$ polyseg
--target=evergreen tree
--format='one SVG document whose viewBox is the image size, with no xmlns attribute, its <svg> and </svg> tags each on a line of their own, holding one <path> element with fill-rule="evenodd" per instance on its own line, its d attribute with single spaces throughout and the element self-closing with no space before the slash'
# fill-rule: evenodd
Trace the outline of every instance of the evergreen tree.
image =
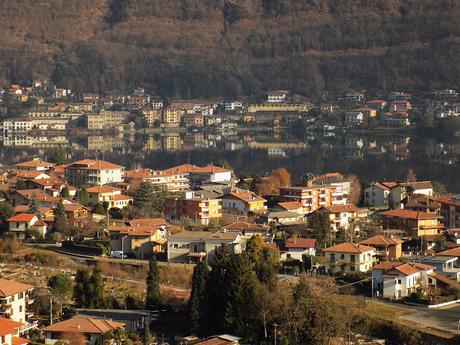
<svg viewBox="0 0 460 345">
<path fill-rule="evenodd" d="M 160 289 L 160 273 L 159 269 L 158 264 L 154 255 L 149 261 L 149 269 L 148 274 L 146 279 L 147 291 L 145 305 L 147 310 L 152 310 L 156 308 L 162 304 L 162 299 Z"/>
<path fill-rule="evenodd" d="M 58 165 L 62 165 L 67 163 L 67 159 L 65 150 L 63 148 L 59 147 L 53 153 L 49 160 L 50 162 Z"/>
<path fill-rule="evenodd" d="M 6 220 L 11 217 L 15 214 L 14 209 L 14 208 L 10 203 L 5 201 L 0 203 L 0 231 L 7 231 L 8 229 L 8 223 Z"/>
<path fill-rule="evenodd" d="M 104 298 L 104 285 L 102 279 L 102 273 L 98 266 L 93 271 L 89 281 L 88 291 L 89 295 L 89 308 L 103 308 L 105 303 Z"/>
<path fill-rule="evenodd" d="M 61 273 L 51 276 L 48 280 L 48 287 L 53 296 L 59 300 L 60 308 L 60 315 L 62 315 L 62 309 L 64 300 L 72 293 L 73 286 L 73 282 L 69 276 Z"/>
<path fill-rule="evenodd" d="M 61 192 L 61 197 L 66 198 L 70 197 L 69 196 L 69 191 L 67 187 L 64 187 Z"/>
<path fill-rule="evenodd" d="M 195 267 L 193 272 L 192 281 L 192 286 L 191 293 L 188 306 L 189 310 L 189 314 L 191 326 L 191 332 L 194 334 L 198 334 L 200 335 L 205 334 L 204 325 L 206 322 L 205 316 L 206 314 L 206 283 L 208 276 L 209 272 L 208 268 L 206 264 L 200 261 Z"/>
<path fill-rule="evenodd" d="M 53 227 L 53 231 L 58 232 L 64 235 L 70 235 L 70 227 L 69 225 L 67 216 L 65 212 L 64 206 L 61 199 L 56 208 L 56 214 L 54 223 Z"/>
<path fill-rule="evenodd" d="M 77 193 L 77 198 L 80 204 L 84 206 L 88 206 L 90 203 L 90 198 L 89 194 L 86 189 L 86 188 L 82 187 L 84 188 L 80 188 Z"/>
<path fill-rule="evenodd" d="M 90 277 L 87 269 L 81 269 L 76 272 L 74 291 L 74 299 L 76 306 L 84 308 L 89 306 L 89 297 L 88 290 Z"/>
<path fill-rule="evenodd" d="M 154 185 L 149 182 L 144 181 L 139 184 L 133 196 L 134 200 L 134 206 L 144 211 L 147 215 L 151 215 L 154 213 L 160 213 L 163 211 L 163 207 L 164 201 L 168 193 L 163 186 Z"/>
<path fill-rule="evenodd" d="M 28 204 L 28 212 L 35 214 L 40 220 L 42 217 L 40 211 L 40 209 L 39 204 L 36 198 L 36 194 L 34 193 L 33 193 L 30 200 Z"/>
<path fill-rule="evenodd" d="M 267 285 L 270 289 L 273 288 L 276 283 L 276 275 L 278 272 L 279 257 L 278 253 L 273 250 L 269 248 L 264 248 L 261 255 L 260 259 L 255 265 L 255 270 L 258 280 L 263 284 Z"/>
<path fill-rule="evenodd" d="M 98 203 L 93 207 L 92 212 L 93 213 L 101 215 L 106 215 L 106 211 L 101 203 Z"/>
</svg>

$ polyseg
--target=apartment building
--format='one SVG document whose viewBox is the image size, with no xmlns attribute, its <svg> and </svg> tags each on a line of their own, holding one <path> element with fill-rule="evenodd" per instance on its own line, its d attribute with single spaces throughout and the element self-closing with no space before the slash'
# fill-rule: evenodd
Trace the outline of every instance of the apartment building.
<svg viewBox="0 0 460 345">
<path fill-rule="evenodd" d="M 101 160 L 96 160 L 86 159 L 71 163 L 64 168 L 64 175 L 67 182 L 74 186 L 99 186 L 112 183 L 123 182 L 124 167 L 119 165 Z"/>
<path fill-rule="evenodd" d="M 313 212 L 319 212 L 327 215 L 330 222 L 330 227 L 332 231 L 337 232 L 340 228 L 349 229 L 352 223 L 357 219 L 357 215 L 358 209 L 355 205 L 345 204 L 347 205 L 335 205 L 323 206 Z"/>
<path fill-rule="evenodd" d="M 163 170 L 142 169 L 130 170 L 125 172 L 125 181 L 131 184 L 136 185 L 142 181 L 146 181 L 156 185 L 164 187 L 167 190 L 171 192 L 185 191 L 190 189 L 190 183 L 189 176 L 193 166 L 188 164 L 185 164 Z"/>
<path fill-rule="evenodd" d="M 90 114 L 86 115 L 87 125 L 87 129 L 100 130 L 108 128 L 114 128 L 112 127 L 123 125 L 126 121 L 130 113 L 126 111 L 108 111 L 104 110 L 97 114 Z"/>
<path fill-rule="evenodd" d="M 195 224 L 202 225 L 209 225 L 211 220 L 219 220 L 222 216 L 222 210 L 221 201 L 218 197 L 218 194 L 207 191 L 188 191 L 181 197 L 166 198 L 164 205 L 164 211 L 166 219 L 171 222 L 179 222 L 184 217 L 191 219 Z"/>
<path fill-rule="evenodd" d="M 442 217 L 435 213 L 431 213 L 409 210 L 395 209 L 393 210 L 389 210 L 378 213 L 379 219 L 380 217 L 384 229 L 395 229 L 405 231 L 410 236 L 417 238 L 421 236 L 432 235 L 437 235 L 444 226 L 440 221 Z"/>
<path fill-rule="evenodd" d="M 165 109 L 164 109 L 162 113 L 162 121 L 165 127 L 179 127 L 181 123 L 182 112 L 179 108 L 175 108 L 169 107 Z"/>
<path fill-rule="evenodd" d="M 230 254 L 240 254 L 245 248 L 246 238 L 238 232 L 221 230 L 216 232 L 202 231 L 183 231 L 168 237 L 168 248 L 167 252 L 168 262 L 193 263 L 204 261 L 208 263 L 212 263 L 216 252 L 221 246 L 225 246 Z"/>
<path fill-rule="evenodd" d="M 440 213 L 444 220 L 446 227 L 451 228 L 460 228 L 460 195 L 447 195 L 441 196 L 436 198 L 437 202 L 439 202 L 441 206 Z"/>
<path fill-rule="evenodd" d="M 374 266 L 376 253 L 374 248 L 354 243 L 343 243 L 324 249 L 325 257 L 325 264 L 326 270 L 332 273 L 339 273 L 368 272 Z"/>
<path fill-rule="evenodd" d="M 14 168 L 21 171 L 48 171 L 53 168 L 56 164 L 43 161 L 39 158 L 34 158 L 31 160 L 27 161 L 15 164 L 14 163 Z"/>
<path fill-rule="evenodd" d="M 237 190 L 226 194 L 220 197 L 222 201 L 222 208 L 225 213 L 232 214 L 247 214 L 251 212 L 257 213 L 258 212 L 264 212 L 267 208 L 265 204 L 266 200 L 253 192 L 249 191 L 241 191 Z"/>
<path fill-rule="evenodd" d="M 295 187 L 286 187 L 280 188 L 280 194 L 281 202 L 287 202 L 296 201 L 300 203 L 304 213 L 311 213 L 323 206 L 338 205 L 342 205 L 346 204 L 346 199 L 343 199 L 343 192 L 337 191 L 335 187 L 306 187 L 299 186 Z"/>
<path fill-rule="evenodd" d="M 29 298 L 29 294 L 33 291 L 34 286 L 6 279 L 0 278 L 0 316 L 20 323 L 22 324 L 19 329 L 20 334 L 37 327 L 37 323 L 32 323 L 28 322 L 27 311 L 27 307 L 34 301 Z"/>
<path fill-rule="evenodd" d="M 117 208 L 121 209 L 130 205 L 133 203 L 133 198 L 129 196 L 122 194 L 122 190 L 118 188 L 106 185 L 101 186 L 96 186 L 90 187 L 86 189 L 90 197 L 90 201 L 92 204 L 103 203 L 107 203 L 109 208 Z"/>
</svg>

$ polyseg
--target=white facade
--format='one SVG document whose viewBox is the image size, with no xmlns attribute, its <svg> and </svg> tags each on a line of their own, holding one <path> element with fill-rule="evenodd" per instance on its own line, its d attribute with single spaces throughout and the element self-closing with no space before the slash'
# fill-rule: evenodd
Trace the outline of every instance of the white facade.
<svg viewBox="0 0 460 345">
<path fill-rule="evenodd" d="M 366 206 L 382 206 L 387 205 L 389 204 L 390 190 L 388 189 L 382 189 L 382 188 L 375 185 L 370 186 L 364 189 L 364 202 Z"/>
<path fill-rule="evenodd" d="M 315 248 L 311 248 L 289 248 L 288 251 L 281 254 L 280 259 L 281 261 L 285 261 L 288 259 L 292 259 L 302 261 L 304 256 L 315 256 L 316 252 Z"/>
</svg>

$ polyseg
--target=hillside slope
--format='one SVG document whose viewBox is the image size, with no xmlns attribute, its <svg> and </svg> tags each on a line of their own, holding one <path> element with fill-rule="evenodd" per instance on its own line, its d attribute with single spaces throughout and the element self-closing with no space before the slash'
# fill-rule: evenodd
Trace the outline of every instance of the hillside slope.
<svg viewBox="0 0 460 345">
<path fill-rule="evenodd" d="M 456 0 L 175 0 L 81 0 L 77 1 L 55 0 L 2 0 L 0 6 L 0 86 L 10 82 L 30 82 L 33 78 L 50 77 L 56 84 L 69 86 L 78 91 L 128 90 L 139 84 L 167 96 L 198 97 L 256 95 L 269 88 L 286 88 L 302 94 L 318 95 L 325 89 L 332 91 L 350 87 L 384 90 L 395 88 L 420 89 L 455 86 L 460 76 L 460 68 L 457 62 L 460 51 L 460 2 Z"/>
</svg>

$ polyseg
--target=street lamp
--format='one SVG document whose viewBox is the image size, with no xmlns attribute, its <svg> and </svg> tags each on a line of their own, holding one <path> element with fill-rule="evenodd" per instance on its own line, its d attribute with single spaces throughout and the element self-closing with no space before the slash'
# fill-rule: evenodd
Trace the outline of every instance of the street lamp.
<svg viewBox="0 0 460 345">
<path fill-rule="evenodd" d="M 123 246 L 124 242 L 124 238 L 128 237 L 127 236 L 126 234 L 125 236 L 121 236 L 121 253 L 122 251 L 121 259 L 124 260 L 124 250 Z"/>
<path fill-rule="evenodd" d="M 274 330 L 274 345 L 277 345 L 277 333 L 276 329 L 277 331 L 277 326 L 278 326 L 276 322 L 273 324 Z"/>
</svg>

